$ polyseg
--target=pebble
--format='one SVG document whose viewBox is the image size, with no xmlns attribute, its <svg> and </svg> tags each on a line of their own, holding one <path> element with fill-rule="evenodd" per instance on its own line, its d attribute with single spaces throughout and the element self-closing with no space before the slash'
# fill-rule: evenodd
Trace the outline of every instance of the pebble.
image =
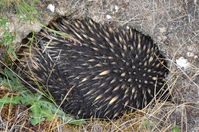
<svg viewBox="0 0 199 132">
<path fill-rule="evenodd" d="M 108 19 L 111 19 L 113 17 L 110 15 L 106 15 L 107 20 Z"/>
<path fill-rule="evenodd" d="M 188 60 L 183 57 L 179 57 L 181 58 L 176 59 L 176 62 L 178 67 L 186 69 L 186 68 L 190 67 L 190 62 L 189 64 Z"/>
<path fill-rule="evenodd" d="M 53 4 L 49 4 L 47 7 L 47 9 L 48 9 L 52 12 L 56 11 L 55 10 L 55 6 Z"/>
</svg>

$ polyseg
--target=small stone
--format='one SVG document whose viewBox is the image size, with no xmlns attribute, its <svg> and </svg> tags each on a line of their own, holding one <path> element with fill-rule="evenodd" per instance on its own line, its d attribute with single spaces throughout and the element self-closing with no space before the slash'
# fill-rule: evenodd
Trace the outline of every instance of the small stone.
<svg viewBox="0 0 199 132">
<path fill-rule="evenodd" d="M 115 12 L 118 12 L 119 10 L 119 8 L 116 4 L 115 6 L 114 9 L 115 7 Z"/>
<path fill-rule="evenodd" d="M 176 62 L 178 66 L 178 67 L 182 68 L 186 68 L 185 69 L 189 67 L 190 67 L 190 62 L 189 64 L 188 60 L 183 57 L 180 57 L 180 58 L 176 60 Z"/>
<path fill-rule="evenodd" d="M 106 15 L 107 20 L 108 19 L 111 19 L 113 17 L 110 15 Z"/>
<path fill-rule="evenodd" d="M 130 27 L 128 26 L 126 26 L 126 29 L 130 29 Z"/>
<path fill-rule="evenodd" d="M 48 9 L 52 12 L 56 11 L 55 10 L 55 6 L 53 4 L 49 4 L 47 7 L 47 9 Z"/>
</svg>

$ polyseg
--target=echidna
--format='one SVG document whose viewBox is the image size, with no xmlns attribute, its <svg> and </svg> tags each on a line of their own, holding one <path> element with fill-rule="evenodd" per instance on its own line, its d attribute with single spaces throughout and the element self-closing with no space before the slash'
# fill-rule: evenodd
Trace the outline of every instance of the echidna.
<svg viewBox="0 0 199 132">
<path fill-rule="evenodd" d="M 107 25 L 99 24 L 88 18 L 84 19 L 74 19 L 70 20 L 64 17 L 61 17 L 51 22 L 47 28 L 42 29 L 39 33 L 35 35 L 35 46 L 31 48 L 28 58 L 25 59 L 25 64 L 22 65 L 28 75 L 24 76 L 33 86 L 39 85 L 48 90 L 54 98 L 57 104 L 61 106 L 64 111 L 73 115 L 83 118 L 97 117 L 100 118 L 112 118 L 119 117 L 126 111 L 133 109 L 142 109 L 155 97 L 166 91 L 165 82 L 165 78 L 168 73 L 167 64 L 164 57 L 160 52 L 157 46 L 149 36 L 146 36 L 139 32 L 133 29 L 120 28 Z"/>
</svg>

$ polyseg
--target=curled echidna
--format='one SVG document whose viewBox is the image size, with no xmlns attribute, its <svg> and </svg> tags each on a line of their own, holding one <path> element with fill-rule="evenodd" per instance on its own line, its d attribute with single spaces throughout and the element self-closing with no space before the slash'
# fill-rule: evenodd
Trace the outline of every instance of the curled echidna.
<svg viewBox="0 0 199 132">
<path fill-rule="evenodd" d="M 144 107 L 155 97 L 166 90 L 165 86 L 165 76 L 168 74 L 167 63 L 164 56 L 160 53 L 157 46 L 153 42 L 151 38 L 142 34 L 134 29 L 114 28 L 110 26 L 99 24 L 90 19 L 76 20 L 69 20 L 63 17 L 57 19 L 49 24 L 47 28 L 42 29 L 39 33 L 35 35 L 34 45 L 28 54 L 22 59 L 24 71 L 29 75 L 23 76 L 34 86 L 41 86 L 49 91 L 54 98 L 57 104 L 61 106 L 65 112 L 84 118 L 94 117 L 105 118 L 113 118 L 121 116 L 123 112 L 135 108 L 140 109 Z"/>
</svg>

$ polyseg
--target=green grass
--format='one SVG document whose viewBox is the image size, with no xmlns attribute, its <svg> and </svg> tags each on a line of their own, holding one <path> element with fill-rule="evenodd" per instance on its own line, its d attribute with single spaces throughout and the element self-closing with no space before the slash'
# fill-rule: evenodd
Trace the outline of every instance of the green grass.
<svg viewBox="0 0 199 132">
<path fill-rule="evenodd" d="M 180 127 L 176 125 L 177 126 L 173 126 L 172 131 L 173 132 L 181 132 L 181 131 Z"/>
<path fill-rule="evenodd" d="M 15 34 L 11 32 L 10 31 L 8 27 L 9 25 L 9 19 L 5 18 L 0 18 L 0 33 L 2 33 L 1 38 L 0 44 L 1 44 L 0 46 L 4 48 L 7 48 L 7 53 L 12 56 L 16 57 L 16 54 L 14 50 L 14 44 L 13 42 L 15 38 Z"/>
<path fill-rule="evenodd" d="M 59 109 L 52 103 L 47 100 L 44 99 L 41 95 L 37 93 L 33 93 L 28 90 L 24 85 L 22 85 L 18 78 L 14 77 L 12 72 L 6 69 L 0 74 L 2 74 L 6 77 L 4 78 L 0 78 L 0 86 L 4 86 L 12 89 L 12 91 L 18 93 L 16 96 L 9 96 L 9 94 L 7 94 L 2 98 L 0 100 L 0 110 L 2 109 L 5 104 L 19 104 L 26 105 L 30 106 L 29 109 L 31 116 L 29 119 L 30 122 L 34 125 L 35 125 L 42 122 L 43 121 L 50 121 L 54 119 L 56 117 L 65 122 L 71 124 L 79 125 L 80 124 L 84 124 L 87 122 L 84 120 L 77 120 L 73 117 L 67 116 L 63 111 Z"/>
<path fill-rule="evenodd" d="M 25 21 L 29 21 L 32 22 L 38 19 L 40 15 L 38 11 L 37 12 L 36 4 L 40 1 L 38 0 L 0 0 L 0 12 L 2 12 L 2 14 L 0 14 L 0 48 L 5 48 L 7 51 L 6 62 L 7 60 L 8 56 L 12 58 L 15 57 L 16 59 L 16 54 L 14 48 L 14 39 L 16 38 L 16 34 L 13 32 L 11 32 L 9 28 L 10 24 L 10 19 L 5 16 L 7 15 L 3 13 L 8 11 L 6 10 L 15 10 L 13 12 L 21 24 L 22 23 Z"/>
<path fill-rule="evenodd" d="M 38 0 L 2 0 L 0 1 L 0 5 L 2 8 L 0 10 L 1 11 L 5 10 L 9 8 L 13 8 L 13 9 L 20 20 L 31 20 L 31 21 L 35 20 L 38 16 L 39 14 L 35 5 L 40 1 Z"/>
<path fill-rule="evenodd" d="M 39 14 L 36 7 L 35 8 L 35 4 L 40 0 L 29 0 L 29 2 L 27 2 L 24 0 L 20 0 L 20 1 L 16 3 L 16 8 L 18 12 L 18 14 L 17 14 L 21 20 L 29 20 L 34 21 L 36 17 L 37 18 L 39 15 Z"/>
</svg>

